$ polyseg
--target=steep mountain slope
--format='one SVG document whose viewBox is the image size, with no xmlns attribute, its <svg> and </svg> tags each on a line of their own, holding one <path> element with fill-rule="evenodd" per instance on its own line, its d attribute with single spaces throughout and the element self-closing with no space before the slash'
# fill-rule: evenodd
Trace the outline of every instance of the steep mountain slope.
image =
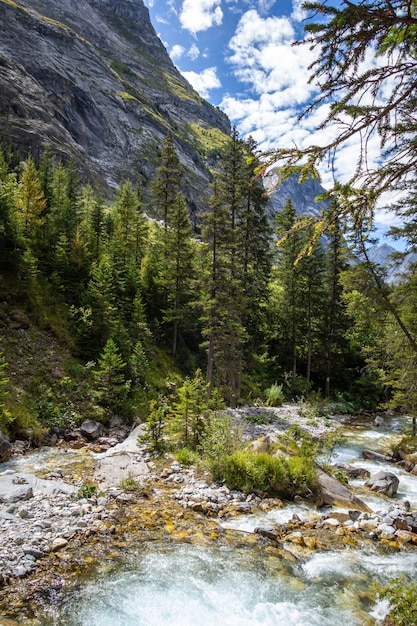
<svg viewBox="0 0 417 626">
<path fill-rule="evenodd" d="M 230 130 L 230 123 L 226 116 L 199 96 L 174 66 L 151 24 L 148 11 L 141 0 L 21 0 L 0 0 L 0 131 L 3 137 L 25 152 L 39 153 L 46 145 L 50 145 L 54 153 L 64 157 L 72 157 L 89 176 L 113 186 L 122 178 L 141 175 L 145 180 L 151 176 L 156 155 L 169 128 L 173 132 L 179 157 L 186 168 L 188 197 L 196 199 L 209 180 L 207 157 Z"/>
<path fill-rule="evenodd" d="M 284 207 L 289 198 L 294 208 L 299 216 L 304 215 L 310 215 L 319 216 L 321 211 L 328 208 L 328 202 L 324 201 L 317 201 L 316 197 L 324 193 L 325 189 L 321 185 L 316 179 L 310 178 L 301 185 L 298 181 L 298 176 L 292 176 L 279 184 L 279 171 L 274 168 L 269 171 L 264 180 L 264 185 L 267 190 L 272 190 L 270 194 L 270 201 L 273 214 L 279 213 Z"/>
</svg>

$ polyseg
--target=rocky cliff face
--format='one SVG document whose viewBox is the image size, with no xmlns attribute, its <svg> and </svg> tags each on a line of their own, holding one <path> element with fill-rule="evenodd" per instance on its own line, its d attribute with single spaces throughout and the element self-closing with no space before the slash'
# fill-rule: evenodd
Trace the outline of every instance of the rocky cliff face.
<svg viewBox="0 0 417 626">
<path fill-rule="evenodd" d="M 160 146 L 170 128 L 173 132 L 179 157 L 186 169 L 187 191 L 190 199 L 196 199 L 209 180 L 207 161 L 210 149 L 202 140 L 202 132 L 219 140 L 230 131 L 230 124 L 226 116 L 201 98 L 176 69 L 150 23 L 148 10 L 140 0 L 20 0 L 0 0 L 0 134 L 25 152 L 38 153 L 48 144 L 57 155 L 74 158 L 86 176 L 100 180 L 113 187 L 122 178 L 150 178 Z"/>
</svg>

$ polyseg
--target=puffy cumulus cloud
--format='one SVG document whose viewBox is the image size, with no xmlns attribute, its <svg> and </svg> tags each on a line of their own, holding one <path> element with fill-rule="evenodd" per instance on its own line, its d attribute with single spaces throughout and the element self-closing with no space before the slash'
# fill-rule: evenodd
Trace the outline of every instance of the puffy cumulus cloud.
<svg viewBox="0 0 417 626">
<path fill-rule="evenodd" d="M 270 10 L 275 4 L 276 0 L 258 0 L 258 10 L 263 14 L 267 14 Z"/>
<path fill-rule="evenodd" d="M 312 71 L 307 68 L 315 60 L 317 52 L 311 51 L 308 46 L 291 46 L 296 35 L 290 18 L 282 17 L 263 18 L 253 9 L 246 12 L 240 19 L 235 34 L 229 42 L 230 54 L 229 61 L 237 78 L 248 87 L 245 95 L 225 95 L 220 106 L 239 129 L 243 136 L 252 135 L 263 151 L 294 147 L 305 148 L 311 145 L 328 145 L 340 134 L 344 120 L 324 128 L 320 128 L 329 110 L 329 104 L 324 103 L 300 119 L 299 114 L 312 100 L 316 92 L 316 86 L 308 83 Z M 360 154 L 360 138 L 354 138 L 337 151 L 334 161 L 322 164 L 321 172 L 324 186 L 331 186 L 336 178 L 344 182 L 353 174 Z M 367 155 L 371 165 L 377 163 L 379 152 L 378 140 L 376 136 L 369 142 Z M 299 3 L 294 0 L 294 9 Z"/>
<path fill-rule="evenodd" d="M 221 87 L 221 83 L 217 75 L 217 71 L 216 67 L 210 67 L 199 73 L 192 71 L 182 72 L 185 77 L 193 87 L 203 98 L 208 99 L 210 90 Z"/>
<path fill-rule="evenodd" d="M 230 55 L 228 60 L 233 67 L 234 73 L 238 79 L 249 85 L 252 92 L 259 94 L 280 92 L 283 103 L 300 104 L 309 100 L 314 89 L 308 82 L 309 73 L 308 67 L 315 57 L 307 47 L 295 47 L 291 45 L 295 38 L 295 33 L 290 19 L 285 17 L 273 17 L 263 18 L 254 10 L 250 10 L 243 15 L 238 24 L 235 34 L 229 42 Z"/>
<path fill-rule="evenodd" d="M 176 44 L 171 48 L 170 55 L 171 59 L 174 61 L 180 59 L 183 55 L 185 51 L 185 49 L 182 45 L 178 44 Z"/>
<path fill-rule="evenodd" d="M 179 17 L 182 27 L 195 35 L 197 32 L 206 30 L 213 26 L 217 26 L 221 24 L 223 19 L 223 12 L 221 6 L 221 0 L 184 0 Z"/>
<path fill-rule="evenodd" d="M 189 56 L 192 60 L 196 60 L 199 57 L 200 53 L 200 51 L 198 47 L 194 42 L 188 51 L 187 54 L 188 58 Z"/>
<path fill-rule="evenodd" d="M 304 0 L 293 0 L 292 5 L 293 7 L 291 16 L 293 20 L 297 22 L 301 22 L 306 18 L 307 14 L 307 13 L 302 7 Z"/>
</svg>

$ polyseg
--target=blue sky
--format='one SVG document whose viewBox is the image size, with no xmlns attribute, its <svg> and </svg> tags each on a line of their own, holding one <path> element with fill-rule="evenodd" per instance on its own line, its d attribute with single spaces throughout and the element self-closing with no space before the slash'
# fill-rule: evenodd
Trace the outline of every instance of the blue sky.
<svg viewBox="0 0 417 626">
<path fill-rule="evenodd" d="M 308 68 L 319 51 L 311 51 L 308 45 L 292 46 L 293 41 L 302 39 L 306 15 L 301 8 L 302 0 L 143 0 L 149 9 L 152 23 L 175 64 L 202 97 L 223 110 L 237 127 L 242 137 L 252 136 L 262 150 L 327 143 L 336 135 L 337 128 L 318 129 L 327 112 L 329 104 L 325 104 L 300 121 L 297 116 L 316 94 L 316 86 L 308 83 L 311 72 Z M 355 169 L 359 152 L 359 137 L 340 150 L 333 164 L 334 171 L 324 165 L 321 172 L 323 185 L 330 188 L 334 175 L 341 181 L 346 181 Z M 379 144 L 376 137 L 368 146 L 368 156 L 371 165 L 377 163 L 379 156 Z M 380 229 L 393 223 L 393 215 L 380 213 L 378 219 Z M 372 65 L 378 61 L 370 54 L 365 63 Z"/>
</svg>

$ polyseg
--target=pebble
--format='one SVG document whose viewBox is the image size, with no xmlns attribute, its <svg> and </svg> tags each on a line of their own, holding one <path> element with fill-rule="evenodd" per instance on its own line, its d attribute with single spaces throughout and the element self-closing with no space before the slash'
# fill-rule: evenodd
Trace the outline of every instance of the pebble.
<svg viewBox="0 0 417 626">
<path fill-rule="evenodd" d="M 72 496 L 64 493 L 56 494 L 47 494 L 35 491 L 28 498 L 27 487 L 23 488 L 20 500 L 13 497 L 13 502 L 7 501 L 0 502 L 0 582 L 7 582 L 14 578 L 21 578 L 33 572 L 37 566 L 48 553 L 58 551 L 67 546 L 76 535 L 88 534 L 92 532 L 109 532 L 101 520 L 112 516 L 112 512 L 107 508 L 109 496 L 74 501 Z"/>
</svg>

